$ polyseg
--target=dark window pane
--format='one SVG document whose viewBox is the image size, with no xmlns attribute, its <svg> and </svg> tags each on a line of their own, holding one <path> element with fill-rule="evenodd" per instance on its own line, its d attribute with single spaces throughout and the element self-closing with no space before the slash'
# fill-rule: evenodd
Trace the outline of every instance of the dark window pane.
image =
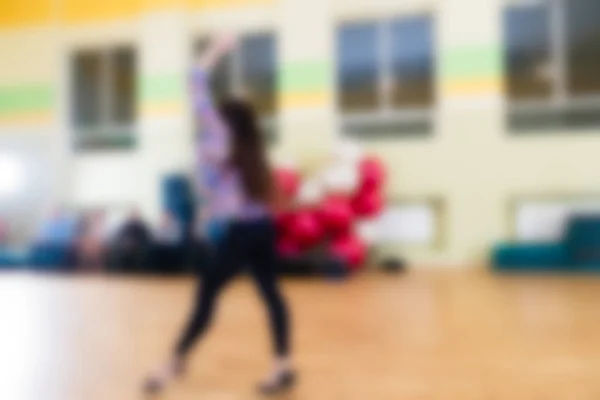
<svg viewBox="0 0 600 400">
<path fill-rule="evenodd" d="M 552 90 L 550 46 L 550 18 L 548 5 L 544 3 L 537 5 L 517 6 L 511 7 L 504 13 L 505 59 L 505 65 L 507 73 L 507 85 L 509 97 L 516 100 L 531 99 L 541 99 L 550 97 Z"/>
<path fill-rule="evenodd" d="M 195 57 L 199 57 L 207 50 L 210 43 L 210 38 L 206 37 L 203 37 L 196 41 L 194 48 L 194 55 Z"/>
<path fill-rule="evenodd" d="M 570 0 L 566 1 L 567 15 L 568 75 L 568 89 L 570 94 L 577 95 L 596 93 L 600 93 L 600 0 Z"/>
<path fill-rule="evenodd" d="M 211 75 L 211 81 L 210 83 L 213 96 L 215 101 L 218 102 L 226 98 L 231 94 L 232 80 L 231 78 L 232 74 L 232 68 L 231 55 L 227 55 L 219 60 L 218 64 L 214 68 Z M 196 43 L 195 52 L 196 57 L 200 57 L 210 44 L 210 38 L 202 38 Z"/>
<path fill-rule="evenodd" d="M 115 50 L 111 54 L 111 61 L 110 65 L 112 69 L 110 74 L 111 80 L 109 83 L 111 99 L 110 100 L 110 122 L 120 124 L 129 124 L 134 121 L 136 100 L 135 97 L 136 92 L 135 75 L 135 55 L 133 49 L 124 48 Z"/>
<path fill-rule="evenodd" d="M 377 53 L 378 43 L 378 26 L 373 23 L 362 23 L 360 24 L 349 24 L 342 27 L 338 33 L 338 81 L 340 104 L 341 109 L 345 111 L 356 111 L 371 110 L 378 107 L 378 74 L 379 70 Z"/>
<path fill-rule="evenodd" d="M 73 91 L 72 102 L 73 121 L 75 126 L 83 128 L 97 126 L 100 122 L 101 116 L 100 112 L 101 98 L 101 57 L 99 53 L 87 52 L 81 52 L 75 54 L 72 60 L 72 89 Z"/>
<path fill-rule="evenodd" d="M 394 21 L 391 28 L 391 51 L 392 73 L 393 80 L 392 85 L 392 103 L 397 107 L 416 107 L 431 106 L 434 98 L 434 51 L 432 25 L 432 21 L 429 15 Z"/>
<path fill-rule="evenodd" d="M 245 91 L 257 110 L 262 115 L 271 115 L 275 112 L 276 106 L 276 55 L 275 40 L 272 34 L 262 34 L 245 37 L 241 44 L 241 55 L 242 83 Z"/>
<path fill-rule="evenodd" d="M 214 99 L 218 102 L 230 96 L 232 88 L 232 55 L 227 55 L 220 60 L 213 70 L 211 78 L 211 86 Z"/>
</svg>

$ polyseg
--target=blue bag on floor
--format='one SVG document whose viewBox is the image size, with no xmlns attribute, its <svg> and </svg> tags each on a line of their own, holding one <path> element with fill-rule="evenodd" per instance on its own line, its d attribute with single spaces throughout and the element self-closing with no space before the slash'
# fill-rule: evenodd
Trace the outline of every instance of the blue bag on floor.
<svg viewBox="0 0 600 400">
<path fill-rule="evenodd" d="M 228 221 L 216 219 L 208 222 L 206 229 L 206 233 L 208 240 L 211 244 L 215 244 L 220 242 L 225 236 L 227 232 L 229 225 Z"/>
</svg>

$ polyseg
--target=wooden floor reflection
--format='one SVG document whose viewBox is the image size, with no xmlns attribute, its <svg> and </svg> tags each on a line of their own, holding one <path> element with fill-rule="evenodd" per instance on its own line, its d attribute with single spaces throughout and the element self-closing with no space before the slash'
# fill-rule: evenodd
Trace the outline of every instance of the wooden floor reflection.
<svg viewBox="0 0 600 400">
<path fill-rule="evenodd" d="M 600 400 L 600 279 L 593 277 L 499 277 L 480 272 L 422 272 L 399 276 L 368 275 L 338 284 L 314 281 L 285 281 L 285 289 L 293 311 L 296 358 L 302 382 L 286 399 L 326 400 L 379 399 L 535 400 L 539 399 Z M 189 308 L 194 284 L 190 279 L 155 279 L 88 277 L 58 277 L 6 274 L 0 276 L 0 400 L 131 400 L 143 398 L 139 392 L 141 377 L 168 352 Z M 256 399 L 252 388 L 268 365 L 269 344 L 262 307 L 250 282 L 242 279 L 232 284 L 221 302 L 216 323 L 204 342 L 195 350 L 189 375 L 159 398 L 163 399 Z"/>
</svg>

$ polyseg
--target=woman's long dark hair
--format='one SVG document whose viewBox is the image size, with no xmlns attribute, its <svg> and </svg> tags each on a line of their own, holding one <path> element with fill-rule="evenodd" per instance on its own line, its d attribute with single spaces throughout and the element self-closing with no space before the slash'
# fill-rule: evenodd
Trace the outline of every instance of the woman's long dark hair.
<svg viewBox="0 0 600 400">
<path fill-rule="evenodd" d="M 220 114 L 230 130 L 232 141 L 232 152 L 230 161 L 237 169 L 241 175 L 242 183 L 248 197 L 253 200 L 270 203 L 273 199 L 273 180 L 265 149 L 264 138 L 259 127 L 255 112 L 252 106 L 245 101 L 231 99 L 221 103 L 219 107 Z"/>
</svg>

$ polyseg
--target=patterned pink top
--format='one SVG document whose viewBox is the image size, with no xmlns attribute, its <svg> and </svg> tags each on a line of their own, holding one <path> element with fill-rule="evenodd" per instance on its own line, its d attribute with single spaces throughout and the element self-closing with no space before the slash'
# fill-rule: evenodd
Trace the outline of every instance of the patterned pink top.
<svg viewBox="0 0 600 400">
<path fill-rule="evenodd" d="M 216 220 L 246 220 L 260 218 L 268 215 L 268 207 L 247 198 L 238 171 L 228 163 L 231 147 L 230 133 L 226 124 L 222 119 L 215 107 L 210 94 L 208 81 L 209 75 L 203 69 L 195 68 L 192 74 L 192 92 L 193 110 L 199 126 L 201 127 L 197 137 L 195 152 L 195 174 L 197 193 L 202 205 L 202 219 L 204 224 Z"/>
</svg>

